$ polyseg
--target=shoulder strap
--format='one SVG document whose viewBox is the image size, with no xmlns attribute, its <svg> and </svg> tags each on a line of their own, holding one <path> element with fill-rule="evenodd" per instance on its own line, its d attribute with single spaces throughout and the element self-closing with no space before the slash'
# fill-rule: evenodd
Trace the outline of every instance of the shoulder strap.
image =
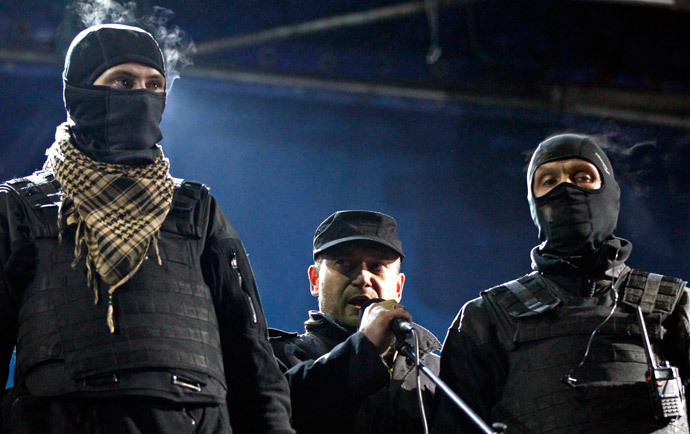
<svg viewBox="0 0 690 434">
<path fill-rule="evenodd" d="M 41 170 L 27 177 L 10 180 L 6 183 L 18 196 L 23 201 L 27 215 L 31 222 L 33 236 L 38 237 L 57 236 L 57 221 L 58 209 L 62 200 L 60 193 L 60 184 L 54 177 L 51 171 L 45 171 Z"/>
<path fill-rule="evenodd" d="M 632 269 L 626 279 L 624 290 L 623 302 L 632 306 L 640 306 L 644 313 L 656 312 L 669 313 L 673 312 L 687 283 L 681 279 Z"/>
<path fill-rule="evenodd" d="M 14 179 L 7 182 L 13 188 L 23 197 L 32 208 L 40 208 L 47 205 L 54 205 L 60 202 L 60 185 L 53 175 L 51 171 L 38 171 L 27 177 Z"/>
<path fill-rule="evenodd" d="M 181 198 L 185 198 L 194 201 L 198 200 L 205 189 L 207 192 L 208 188 L 204 184 L 193 181 L 176 178 L 172 178 L 175 185 L 175 187 L 179 189 L 178 191 L 181 196 Z"/>
<path fill-rule="evenodd" d="M 200 224 L 204 216 L 200 215 L 205 211 L 205 202 L 209 196 L 209 190 L 205 185 L 192 181 L 185 180 L 177 178 L 173 178 L 175 188 L 172 206 L 169 217 L 164 223 L 161 229 L 197 237 L 201 237 L 201 231 Z"/>
<path fill-rule="evenodd" d="M 561 303 L 561 300 L 556 297 L 539 274 L 535 272 L 485 291 L 481 294 L 491 297 L 497 305 L 509 315 L 516 318 L 534 316 L 540 315 L 547 311 L 551 310 Z"/>
</svg>

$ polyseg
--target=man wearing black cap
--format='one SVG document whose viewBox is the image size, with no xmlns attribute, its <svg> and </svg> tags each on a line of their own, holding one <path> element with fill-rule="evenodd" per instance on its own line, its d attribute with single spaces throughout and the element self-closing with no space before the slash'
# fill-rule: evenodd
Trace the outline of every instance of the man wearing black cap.
<svg viewBox="0 0 690 434">
<path fill-rule="evenodd" d="M 298 433 L 419 433 L 423 423 L 417 395 L 416 370 L 399 357 L 392 344 L 394 336 L 390 326 L 393 319 L 412 320 L 400 303 L 405 277 L 399 270 L 403 256 L 402 244 L 396 231 L 396 221 L 388 215 L 370 211 L 339 211 L 327 218 L 316 230 L 313 242 L 314 263 L 308 270 L 311 295 L 318 297 L 320 311 L 311 311 L 305 324 L 306 334 L 288 333 L 270 329 L 271 341 L 276 355 L 284 365 L 290 385 L 293 408 L 293 423 Z M 433 368 L 438 368 L 438 356 L 430 352 L 440 348 L 440 343 L 431 333 L 419 326 L 415 326 L 420 336 L 420 348 L 425 362 Z M 422 377 L 422 389 L 425 402 L 429 405 L 434 389 L 433 384 Z M 361 312 L 362 305 L 373 299 L 384 299 Z"/>
<path fill-rule="evenodd" d="M 17 347 L 15 388 L 2 399 L 2 424 L 8 433 L 231 433 L 291 433 L 288 386 L 272 354 L 253 276 L 242 242 L 204 185 L 172 178 L 159 142 L 162 137 L 159 127 L 166 99 L 166 73 L 163 55 L 154 37 L 140 28 L 115 24 L 88 27 L 73 40 L 66 57 L 63 79 L 67 122 L 59 126 L 43 170 L 0 185 L 0 383 L 5 385 L 12 348 Z"/>
<path fill-rule="evenodd" d="M 553 136 L 541 143 L 532 157 L 527 174 L 528 203 L 542 243 L 531 251 L 533 273 L 482 292 L 482 296 L 465 304 L 450 328 L 443 347 L 440 377 L 486 421 L 506 423 L 510 432 L 598 433 L 688 432 L 683 385 L 689 377 L 689 324 L 688 289 L 684 280 L 632 269 L 624 264 L 632 249 L 631 242 L 613 235 L 618 219 L 620 191 L 609 160 L 593 137 L 574 134 Z M 437 397 L 433 433 L 476 432 L 469 420 L 446 397 Z M 649 367 L 651 358 L 659 368 L 653 378 Z M 651 341 L 651 351 L 646 352 L 645 337 Z"/>
</svg>

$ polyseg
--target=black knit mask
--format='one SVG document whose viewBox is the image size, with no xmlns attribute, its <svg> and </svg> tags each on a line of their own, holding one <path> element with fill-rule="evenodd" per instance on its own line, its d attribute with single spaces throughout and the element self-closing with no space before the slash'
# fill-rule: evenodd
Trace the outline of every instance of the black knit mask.
<svg viewBox="0 0 690 434">
<path fill-rule="evenodd" d="M 539 252 L 563 258 L 588 256 L 597 251 L 607 239 L 611 238 L 617 222 L 620 205 L 620 188 L 615 180 L 610 162 L 604 152 L 590 137 L 572 134 L 565 134 L 550 138 L 540 144 L 532 157 L 527 175 L 528 189 L 528 200 L 533 221 L 539 230 L 539 238 L 542 242 Z M 594 190 L 586 189 L 570 183 L 562 183 L 541 197 L 534 197 L 533 191 L 534 175 L 538 167 L 546 162 L 576 158 L 591 162 L 598 170 L 602 180 L 601 188 Z"/>
<path fill-rule="evenodd" d="M 70 123 L 70 132 L 75 146 L 94 160 L 108 163 L 127 164 L 149 164 L 155 160 L 157 153 L 155 146 L 162 138 L 160 126 L 166 98 L 165 93 L 158 93 L 147 90 L 118 90 L 103 86 L 96 86 L 92 83 L 106 70 L 122 63 L 134 62 L 151 67 L 165 75 L 164 58 L 158 45 L 150 34 L 136 27 L 114 24 L 108 24 L 91 27 L 81 32 L 73 41 L 67 53 L 63 75 L 63 96 Z"/>
</svg>

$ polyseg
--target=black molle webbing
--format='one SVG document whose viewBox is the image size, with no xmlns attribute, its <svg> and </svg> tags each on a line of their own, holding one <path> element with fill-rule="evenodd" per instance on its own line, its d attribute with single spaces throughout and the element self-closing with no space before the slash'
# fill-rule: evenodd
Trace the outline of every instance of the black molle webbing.
<svg viewBox="0 0 690 434">
<path fill-rule="evenodd" d="M 31 207 L 35 209 L 45 206 L 51 206 L 60 202 L 59 196 L 60 186 L 58 181 L 56 180 L 51 172 L 43 171 L 38 171 L 33 174 L 25 178 L 19 178 L 6 182 L 10 185 L 26 200 Z"/>
<path fill-rule="evenodd" d="M 634 316 L 630 318 L 624 314 L 612 316 L 606 323 L 601 324 L 612 308 L 606 306 L 567 308 L 560 310 L 553 316 L 552 321 L 524 321 L 520 323 L 519 330 L 512 337 L 513 343 L 522 343 L 551 338 L 559 338 L 570 336 L 585 335 L 589 336 L 593 330 L 598 328 L 597 335 L 614 335 L 620 338 L 635 336 L 641 341 L 641 334 L 640 327 Z M 648 316 L 647 327 L 648 335 L 653 342 L 661 340 L 665 331 L 661 323 L 662 314 L 657 313 Z M 583 310 L 591 310 L 590 315 L 582 315 Z"/>
<path fill-rule="evenodd" d="M 644 313 L 648 313 L 654 311 L 667 313 L 671 313 L 674 309 L 681 295 L 686 284 L 682 279 L 665 276 L 632 269 L 627 278 L 623 300 L 627 304 L 635 306 L 639 305 Z"/>
<path fill-rule="evenodd" d="M 31 229 L 33 237 L 48 237 L 57 235 L 58 208 L 62 200 L 60 193 L 60 185 L 53 175 L 50 171 L 38 171 L 28 177 L 15 179 L 7 182 L 7 185 L 11 187 L 21 199 L 27 215 L 32 222 Z"/>
<path fill-rule="evenodd" d="M 549 289 L 538 274 L 530 274 L 519 279 L 511 281 L 490 290 L 494 298 L 500 307 L 511 316 L 516 318 L 540 315 L 545 312 L 552 309 L 558 305 L 560 301 Z"/>
</svg>

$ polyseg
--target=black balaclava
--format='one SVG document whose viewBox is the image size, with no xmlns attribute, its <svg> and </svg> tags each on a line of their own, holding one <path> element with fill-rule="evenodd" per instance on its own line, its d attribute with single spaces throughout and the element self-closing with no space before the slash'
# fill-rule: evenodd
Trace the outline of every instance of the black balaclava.
<svg viewBox="0 0 690 434">
<path fill-rule="evenodd" d="M 593 268 L 608 267 L 607 260 L 619 261 L 628 255 L 631 248 L 629 242 L 614 237 L 613 232 L 616 227 L 620 205 L 620 189 L 615 179 L 610 161 L 599 145 L 589 136 L 573 134 L 564 134 L 549 138 L 540 144 L 531 159 L 527 174 L 528 200 L 533 221 L 539 230 L 539 238 L 543 243 L 534 250 L 532 256 L 537 265 L 543 264 L 545 258 L 566 263 L 576 269 L 594 271 L 600 271 Z M 540 198 L 533 195 L 534 174 L 538 167 L 544 163 L 575 158 L 588 161 L 598 169 L 602 182 L 601 187 L 595 190 L 587 189 L 571 183 L 561 183 Z M 605 244 L 615 249 L 615 257 L 606 249 Z"/>
<path fill-rule="evenodd" d="M 68 49 L 63 74 L 63 98 L 68 117 L 70 131 L 75 147 L 96 161 L 120 164 L 148 164 L 154 162 L 157 155 L 156 143 L 162 139 L 160 125 L 167 95 L 143 89 L 131 90 L 118 90 L 103 86 L 96 86 L 92 83 L 106 70 L 122 63 L 135 62 L 154 68 L 165 75 L 165 65 L 162 52 L 152 35 L 140 28 L 119 24 L 104 24 L 87 28 L 77 35 Z"/>
</svg>

